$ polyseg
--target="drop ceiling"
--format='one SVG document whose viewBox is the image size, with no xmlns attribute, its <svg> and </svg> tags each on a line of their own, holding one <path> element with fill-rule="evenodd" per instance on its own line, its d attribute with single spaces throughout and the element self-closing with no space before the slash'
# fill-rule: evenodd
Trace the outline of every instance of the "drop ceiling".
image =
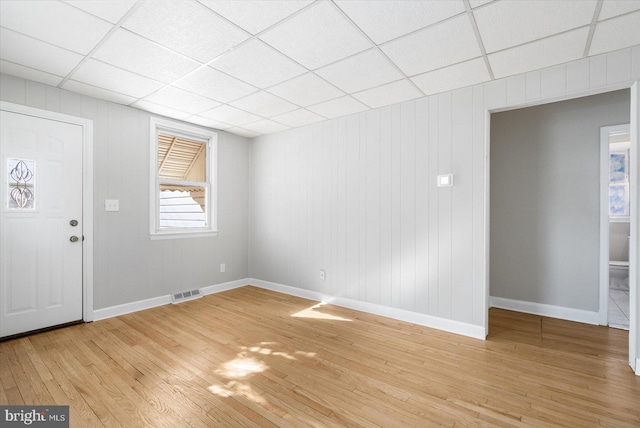
<svg viewBox="0 0 640 428">
<path fill-rule="evenodd" d="M 640 44 L 640 0 L 563 0 L 545 1 L 477 0 L 411 1 L 393 0 L 95 0 L 0 0 L 0 72 L 162 115 L 248 137 L 258 136 L 492 80 Z"/>
</svg>

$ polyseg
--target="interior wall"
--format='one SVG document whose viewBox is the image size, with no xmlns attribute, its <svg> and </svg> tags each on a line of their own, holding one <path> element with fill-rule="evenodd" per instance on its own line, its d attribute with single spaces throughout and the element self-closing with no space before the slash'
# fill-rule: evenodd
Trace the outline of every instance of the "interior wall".
<svg viewBox="0 0 640 428">
<path fill-rule="evenodd" d="M 591 311 L 599 311 L 600 203 L 600 127 L 628 123 L 630 116 L 630 94 L 629 89 L 587 97 L 498 113 L 491 115 L 491 156 L 490 187 L 491 201 L 490 272 L 491 296 Z"/>
<path fill-rule="evenodd" d="M 94 310 L 169 294 L 175 291 L 187 290 L 248 277 L 247 216 L 249 141 L 245 138 L 219 131 L 218 144 L 218 237 L 157 240 L 149 240 L 149 175 L 150 114 L 136 109 L 9 76 L 0 74 L 0 100 L 94 120 Z M 119 199 L 120 212 L 105 212 L 104 199 Z M 219 273 L 219 263 L 226 263 L 226 273 Z"/>
<path fill-rule="evenodd" d="M 489 140 L 488 112 L 622 89 L 640 77 L 640 46 L 618 51 L 445 93 L 253 139 L 251 179 L 250 277 L 299 288 L 429 315 L 483 327 L 487 332 L 488 282 L 486 264 L 489 252 L 486 233 L 488 181 L 485 176 L 485 142 Z M 436 188 L 435 181 L 437 174 L 454 173 L 453 188 Z M 326 269 L 326 280 L 320 280 L 319 269 Z"/>
<path fill-rule="evenodd" d="M 629 261 L 629 252 L 630 222 L 610 222 L 610 253 L 609 260 L 614 261 Z"/>
</svg>

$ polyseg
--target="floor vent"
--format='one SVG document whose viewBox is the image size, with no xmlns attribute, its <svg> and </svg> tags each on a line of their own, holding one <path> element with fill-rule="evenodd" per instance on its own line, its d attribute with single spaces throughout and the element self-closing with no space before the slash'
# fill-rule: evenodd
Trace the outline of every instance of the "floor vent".
<svg viewBox="0 0 640 428">
<path fill-rule="evenodd" d="M 182 302 L 191 300 L 202 297 L 200 290 L 196 289 L 197 290 L 192 290 L 173 294 L 172 297 L 172 302 L 173 304 L 180 303 Z"/>
</svg>

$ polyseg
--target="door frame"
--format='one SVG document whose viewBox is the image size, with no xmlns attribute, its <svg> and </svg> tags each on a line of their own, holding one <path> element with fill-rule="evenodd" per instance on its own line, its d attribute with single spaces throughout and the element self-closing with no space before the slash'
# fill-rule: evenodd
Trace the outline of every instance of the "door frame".
<svg viewBox="0 0 640 428">
<path fill-rule="evenodd" d="M 82 202 L 83 227 L 82 264 L 82 303 L 83 321 L 87 322 L 94 321 L 93 304 L 93 179 L 93 121 L 88 119 L 12 103 L 0 101 L 0 110 L 55 121 L 81 126 L 82 130 L 83 163 L 82 170 L 83 181 Z"/>
<path fill-rule="evenodd" d="M 630 133 L 630 123 L 616 125 L 606 126 L 600 127 L 600 237 L 600 291 L 599 324 L 608 327 L 609 274 L 610 227 L 609 206 L 609 159 L 610 149 L 609 138 L 610 134 L 618 132 L 626 132 Z"/>
<path fill-rule="evenodd" d="M 524 103 L 506 103 L 498 107 L 492 108 L 485 108 L 484 124 L 485 128 L 484 143 L 484 190 L 484 214 L 485 252 L 484 263 L 485 267 L 484 298 L 485 307 L 484 316 L 485 333 L 489 334 L 490 284 L 490 181 L 490 153 L 491 141 L 490 134 L 492 113 L 501 112 L 520 108 L 546 104 L 625 89 L 630 89 L 630 138 L 631 142 L 630 153 L 630 183 L 637 183 L 640 176 L 640 118 L 640 80 L 634 80 L 627 83 L 610 85 L 595 89 L 586 90 L 560 96 L 544 97 L 534 102 Z M 630 318 L 628 363 L 638 377 L 640 374 L 640 311 L 639 284 L 640 254 L 639 250 L 640 238 L 640 214 L 639 210 L 640 206 L 640 186 L 631 186 L 630 191 L 631 203 L 629 257 Z"/>
</svg>

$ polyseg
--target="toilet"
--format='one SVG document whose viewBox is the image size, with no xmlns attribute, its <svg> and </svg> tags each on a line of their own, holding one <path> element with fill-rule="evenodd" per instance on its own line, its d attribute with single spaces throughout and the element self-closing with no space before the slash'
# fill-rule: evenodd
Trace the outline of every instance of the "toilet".
<svg viewBox="0 0 640 428">
<path fill-rule="evenodd" d="M 610 261 L 609 264 L 610 288 L 614 289 L 629 290 L 629 261 Z"/>
</svg>

